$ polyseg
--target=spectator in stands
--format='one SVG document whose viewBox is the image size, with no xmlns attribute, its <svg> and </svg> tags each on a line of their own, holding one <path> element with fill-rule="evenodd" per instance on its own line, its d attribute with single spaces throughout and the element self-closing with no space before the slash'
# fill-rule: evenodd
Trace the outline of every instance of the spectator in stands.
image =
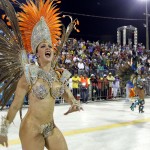
<svg viewBox="0 0 150 150">
<path fill-rule="evenodd" d="M 117 76 L 116 74 L 115 79 L 112 84 L 113 92 L 113 98 L 116 99 L 120 85 L 120 81 L 118 75 Z"/>
<path fill-rule="evenodd" d="M 102 83 L 101 77 L 98 75 L 96 76 L 97 82 L 96 86 L 97 88 L 97 99 L 101 99 L 101 95 Z"/>
<path fill-rule="evenodd" d="M 79 86 L 80 78 L 76 73 L 72 78 L 72 82 L 73 94 L 76 99 L 77 99 L 77 95 L 79 92 Z"/>
<path fill-rule="evenodd" d="M 108 99 L 112 99 L 112 84 L 115 79 L 112 75 L 112 73 L 110 72 L 107 77 L 107 79 L 109 82 L 108 95 Z"/>
<path fill-rule="evenodd" d="M 89 89 L 89 84 L 90 86 L 89 80 L 86 74 L 84 74 L 83 77 L 82 76 L 80 81 L 81 83 L 81 92 L 80 90 L 81 94 L 81 98 L 83 102 L 83 103 L 87 103 L 88 99 Z"/>
<path fill-rule="evenodd" d="M 90 82 L 91 80 L 91 84 L 92 88 L 91 86 L 92 94 L 92 101 L 94 101 L 97 97 L 97 86 L 98 84 L 97 79 L 93 73 L 91 76 Z"/>
<path fill-rule="evenodd" d="M 69 53 L 66 57 L 65 62 L 65 64 L 71 64 L 71 61 Z"/>
<path fill-rule="evenodd" d="M 101 98 L 105 100 L 107 99 L 107 95 L 109 82 L 107 79 L 107 75 L 105 73 L 102 79 L 101 77 L 101 82 L 102 86 L 101 91 Z"/>
<path fill-rule="evenodd" d="M 97 67 L 97 74 L 98 74 L 102 77 L 103 77 L 104 71 L 104 66 L 100 64 L 98 64 Z"/>
<path fill-rule="evenodd" d="M 85 72 L 89 77 L 89 71 L 90 67 L 89 69 L 89 64 L 87 60 L 85 63 Z"/>
<path fill-rule="evenodd" d="M 74 63 L 75 62 L 79 61 L 79 59 L 78 55 L 75 55 L 73 58 Z"/>
<path fill-rule="evenodd" d="M 84 74 L 85 65 L 84 64 L 81 58 L 80 61 L 78 63 L 78 73 L 79 75 Z"/>
</svg>

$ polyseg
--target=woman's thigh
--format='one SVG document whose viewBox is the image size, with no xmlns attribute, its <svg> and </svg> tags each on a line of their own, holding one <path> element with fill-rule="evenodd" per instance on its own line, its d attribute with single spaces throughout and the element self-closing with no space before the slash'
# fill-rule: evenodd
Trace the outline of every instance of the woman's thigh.
<svg viewBox="0 0 150 150">
<path fill-rule="evenodd" d="M 23 138 L 20 137 L 22 148 L 22 150 L 44 150 L 45 142 L 42 136 L 37 136 L 36 138 L 32 138 L 29 136 L 28 138 L 27 136 Z"/>
<path fill-rule="evenodd" d="M 68 148 L 64 137 L 60 131 L 56 126 L 53 130 L 53 134 L 48 136 L 45 141 L 46 142 L 46 146 L 48 150 L 68 150 Z"/>
<path fill-rule="evenodd" d="M 38 127 L 33 126 L 35 125 L 28 126 L 25 125 L 21 126 L 19 135 L 20 137 L 22 148 L 22 150 L 44 150 L 45 142 L 44 138 L 37 128 Z"/>
</svg>

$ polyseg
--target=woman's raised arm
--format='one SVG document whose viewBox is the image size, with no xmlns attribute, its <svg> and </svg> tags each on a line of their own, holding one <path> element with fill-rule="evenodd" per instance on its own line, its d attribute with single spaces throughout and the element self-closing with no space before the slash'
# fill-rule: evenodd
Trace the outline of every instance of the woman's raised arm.
<svg viewBox="0 0 150 150">
<path fill-rule="evenodd" d="M 29 87 L 26 81 L 26 79 L 24 75 L 20 78 L 20 79 L 17 85 L 16 91 L 15 92 L 15 96 L 13 101 L 9 109 L 7 116 L 2 118 L 2 120 L 0 124 L 0 144 L 5 145 L 6 147 L 8 146 L 8 142 L 7 135 L 9 126 L 14 119 L 16 115 L 16 114 L 18 111 L 22 106 L 24 99 L 24 98 L 28 91 Z"/>
<path fill-rule="evenodd" d="M 65 90 L 65 91 L 63 95 L 62 96 L 66 102 L 70 104 L 71 106 L 69 109 L 64 115 L 66 115 L 73 112 L 83 110 L 83 109 L 80 105 L 80 101 L 75 99 L 72 93 L 68 87 L 66 85 Z"/>
</svg>

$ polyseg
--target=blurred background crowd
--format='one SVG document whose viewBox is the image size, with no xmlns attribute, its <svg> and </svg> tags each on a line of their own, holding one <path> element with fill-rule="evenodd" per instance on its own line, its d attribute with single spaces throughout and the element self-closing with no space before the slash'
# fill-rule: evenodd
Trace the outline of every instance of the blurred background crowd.
<svg viewBox="0 0 150 150">
<path fill-rule="evenodd" d="M 119 97 L 126 97 L 126 100 L 128 100 L 128 96 L 126 92 L 127 90 L 125 86 L 123 85 L 121 80 L 118 75 L 118 71 L 120 66 L 128 62 L 130 65 L 132 62 L 137 63 L 131 66 L 136 70 L 139 66 L 143 72 L 143 76 L 145 84 L 145 89 L 146 95 L 150 95 L 150 51 L 146 50 L 144 45 L 140 43 L 138 45 L 136 48 L 128 45 L 124 46 L 116 45 L 118 44 L 107 42 L 109 43 L 102 43 L 98 41 L 94 42 L 81 40 L 77 40 L 71 37 L 64 46 L 60 53 L 58 60 L 58 65 L 60 68 L 64 68 L 70 71 L 72 75 L 68 82 L 68 85 L 72 92 L 75 97 L 85 103 L 89 100 L 95 101 L 96 100 L 113 100 Z M 55 103 L 63 103 L 63 99 L 58 98 Z M 28 59 L 33 62 L 37 57 L 33 56 Z M 28 104 L 28 97 L 26 96 L 25 100 L 25 104 Z M 11 103 L 11 99 L 10 101 L 9 105 Z"/>
<path fill-rule="evenodd" d="M 110 71 L 114 76 L 119 68 L 119 66 L 129 61 L 137 59 L 137 65 L 141 66 L 142 65 L 144 70 L 147 75 L 150 71 L 149 67 L 150 63 L 150 55 L 149 51 L 146 51 L 145 46 L 139 43 L 136 49 L 131 47 L 127 45 L 125 46 L 121 46 L 113 43 L 107 42 L 109 43 L 100 43 L 99 41 L 95 42 L 85 41 L 83 40 L 69 39 L 65 46 L 63 48 L 59 57 L 59 66 L 68 69 L 72 74 L 73 76 L 76 72 L 79 75 L 86 73 L 89 78 L 91 74 L 98 75 L 102 78 L 104 74 L 108 74 Z"/>
</svg>

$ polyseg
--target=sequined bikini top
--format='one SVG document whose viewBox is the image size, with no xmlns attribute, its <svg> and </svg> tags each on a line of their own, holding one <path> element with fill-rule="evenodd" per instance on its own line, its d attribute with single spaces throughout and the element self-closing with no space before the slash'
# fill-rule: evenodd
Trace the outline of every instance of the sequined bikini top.
<svg viewBox="0 0 150 150">
<path fill-rule="evenodd" d="M 43 99 L 50 93 L 53 98 L 56 98 L 61 96 L 64 92 L 65 85 L 59 81 L 58 77 L 55 71 L 52 68 L 48 73 L 43 70 L 37 66 L 35 65 L 26 65 L 25 68 L 25 73 L 26 79 L 28 83 L 32 88 L 33 89 L 31 89 L 35 96 L 39 99 Z M 38 79 L 41 79 L 47 83 L 48 83 L 49 89 L 49 90 L 46 88 L 44 84 L 40 83 L 39 83 L 35 85 L 35 84 Z M 59 83 L 58 86 L 56 86 L 52 88 L 52 84 L 55 82 L 58 82 Z"/>
</svg>

